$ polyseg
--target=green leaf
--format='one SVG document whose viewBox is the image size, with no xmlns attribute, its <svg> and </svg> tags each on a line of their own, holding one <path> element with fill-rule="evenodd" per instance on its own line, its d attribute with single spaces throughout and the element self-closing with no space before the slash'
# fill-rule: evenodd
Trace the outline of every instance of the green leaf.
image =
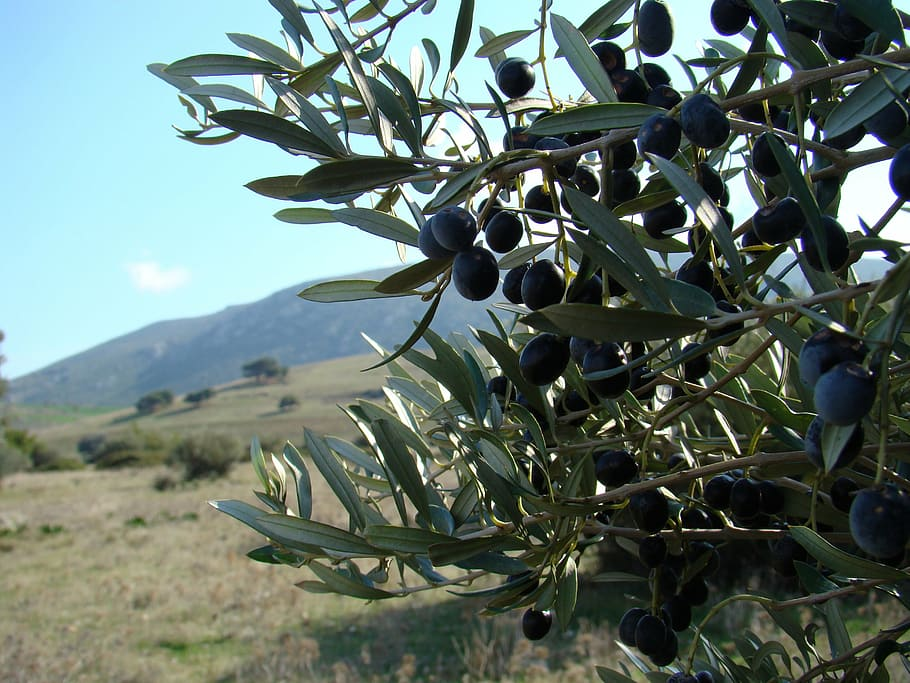
<svg viewBox="0 0 910 683">
<path fill-rule="evenodd" d="M 787 404 L 777 395 L 758 389 L 750 389 L 751 397 L 757 406 L 766 412 L 778 423 L 800 433 L 804 433 L 814 416 L 809 413 L 797 413 L 791 410 Z"/>
<path fill-rule="evenodd" d="M 596 666 L 595 669 L 598 675 L 603 683 L 636 683 L 633 679 L 610 669 L 600 666 Z"/>
<path fill-rule="evenodd" d="M 358 228 L 366 232 L 394 241 L 412 246 L 417 246 L 418 232 L 415 228 L 398 218 L 383 212 L 371 209 L 355 207 L 335 210 L 331 213 L 338 221 Z"/>
<path fill-rule="evenodd" d="M 821 444 L 824 464 L 826 473 L 831 472 L 845 446 L 849 441 L 853 434 L 856 425 L 836 425 L 826 422 L 823 428 Z"/>
<path fill-rule="evenodd" d="M 352 83 L 357 91 L 364 106 L 371 124 L 373 133 L 381 147 L 385 151 L 391 153 L 392 149 L 391 135 L 386 125 L 381 119 L 374 92 L 357 56 L 354 52 L 351 45 L 329 15 L 320 9 L 319 14 L 327 28 L 349 73 Z"/>
<path fill-rule="evenodd" d="M 817 594 L 826 593 L 839 588 L 839 586 L 828 579 L 814 566 L 798 560 L 793 563 L 797 573 L 801 585 L 810 593 Z"/>
<path fill-rule="evenodd" d="M 901 20 L 894 8 L 891 0 L 844 0 L 844 5 L 849 13 L 889 40 L 896 42 L 902 46 L 906 45 L 904 38 Z"/>
<path fill-rule="evenodd" d="M 394 91 L 384 83 L 370 76 L 365 76 L 375 98 L 378 108 L 387 118 L 415 156 L 419 156 L 423 154 L 421 139 L 409 113 L 398 98 Z"/>
<path fill-rule="evenodd" d="M 447 388 L 455 400 L 463 406 L 466 411 L 473 412 L 473 386 L 468 376 L 468 371 L 463 360 L 457 351 L 436 333 L 428 329 L 423 336 L 434 352 L 435 358 L 414 350 L 405 355 L 405 358 L 427 372 L 437 381 Z"/>
<path fill-rule="evenodd" d="M 612 248 L 615 253 L 630 266 L 635 273 L 643 279 L 645 283 L 655 291 L 662 301 L 668 301 L 668 295 L 665 280 L 650 257 L 628 228 L 608 209 L 583 193 L 571 187 L 566 187 L 564 191 L 572 208 L 583 222 L 589 227 L 590 232 Z M 662 308 L 666 309 L 669 307 L 663 304 Z"/>
<path fill-rule="evenodd" d="M 645 104 L 613 102 L 583 105 L 536 120 L 530 127 L 528 132 L 539 136 L 560 135 L 572 132 L 610 130 L 610 129 L 639 127 L 644 120 L 656 113 L 665 113 L 664 109 Z"/>
<path fill-rule="evenodd" d="M 733 83 L 726 94 L 726 98 L 730 98 L 748 93 L 762 71 L 766 62 L 765 57 L 750 56 L 741 64 Z M 768 31 L 766 26 L 762 24 L 758 28 L 749 48 L 749 53 L 766 52 Z"/>
<path fill-rule="evenodd" d="M 387 4 L 388 0 L 371 0 L 359 10 L 354 13 L 350 18 L 350 23 L 358 23 L 368 21 L 376 16 L 384 9 Z"/>
<path fill-rule="evenodd" d="M 354 193 L 359 193 L 394 183 L 416 173 L 419 169 L 408 161 L 375 157 L 360 157 L 324 163 L 303 175 L 280 176 L 255 180 L 245 186 L 259 194 L 270 197 L 304 202 L 336 197 L 341 197 Z"/>
<path fill-rule="evenodd" d="M 508 343 L 501 338 L 485 330 L 476 330 L 475 335 L 484 347 L 496 361 L 501 371 L 527 399 L 532 407 L 542 413 L 547 412 L 539 388 L 529 383 L 521 373 L 518 361 L 519 355 Z"/>
<path fill-rule="evenodd" d="M 474 10 L 474 0 L 461 0 L 455 26 L 450 55 L 449 74 L 452 74 L 463 56 L 468 44 L 472 30 Z"/>
<path fill-rule="evenodd" d="M 375 287 L 380 283 L 372 280 L 338 280 L 314 284 L 300 291 L 297 296 L 308 301 L 327 303 L 385 298 L 397 296 L 418 295 L 419 291 L 403 291 L 392 293 L 377 292 Z"/>
<path fill-rule="evenodd" d="M 450 542 L 442 542 L 429 547 L 429 556 L 434 565 L 438 567 L 459 563 L 483 553 L 513 550 L 526 550 L 526 544 L 516 537 L 504 536 L 492 536 L 470 539 L 460 539 Z"/>
<path fill-rule="evenodd" d="M 617 96 L 607 74 L 596 55 L 592 51 L 584 35 L 567 19 L 557 14 L 551 14 L 550 18 L 553 35 L 560 49 L 570 66 L 587 90 L 600 102 L 617 102 Z"/>
<path fill-rule="evenodd" d="M 282 16 L 287 23 L 301 36 L 311 44 L 314 44 L 314 39 L 307 25 L 304 20 L 299 7 L 294 0 L 269 0 L 269 2 Z"/>
<path fill-rule="evenodd" d="M 319 224 L 330 223 L 334 221 L 332 210 L 328 209 L 305 207 L 307 208 L 300 208 L 284 209 L 279 211 L 275 214 L 275 218 L 287 223 L 298 224 Z"/>
<path fill-rule="evenodd" d="M 467 458 L 474 468 L 478 480 L 497 507 L 500 515 L 504 513 L 516 527 L 521 527 L 524 515 L 518 505 L 517 498 L 518 491 L 516 486 L 496 472 L 490 465 L 475 452 L 471 452 Z"/>
<path fill-rule="evenodd" d="M 171 74 L 166 71 L 167 65 L 162 63 L 152 63 L 147 65 L 147 70 L 154 75 L 181 91 L 199 84 L 196 80 L 187 76 L 179 76 Z M 191 96 L 191 98 L 201 105 L 208 111 L 216 111 L 217 109 L 210 98 L 202 96 Z"/>
<path fill-rule="evenodd" d="M 730 231 L 714 202 L 708 197 L 703 188 L 682 169 L 671 161 L 649 153 L 648 158 L 660 171 L 664 177 L 680 194 L 702 224 L 708 230 L 719 247 L 728 267 L 739 285 L 744 284 L 745 278 L 739 253 Z"/>
<path fill-rule="evenodd" d="M 427 54 L 428 59 L 431 67 L 431 71 L 430 84 L 434 80 L 439 70 L 441 59 L 439 51 L 435 43 L 431 40 L 427 38 L 422 38 L 421 41 Z"/>
<path fill-rule="evenodd" d="M 306 68 L 289 83 L 291 87 L 305 98 L 327 87 L 326 80 L 338 67 L 343 62 L 339 52 L 333 52 Z"/>
<path fill-rule="evenodd" d="M 904 255 L 901 260 L 887 271 L 879 284 L 876 299 L 880 303 L 886 302 L 910 288 L 910 255 Z"/>
<path fill-rule="evenodd" d="M 259 518 L 266 513 L 262 510 L 245 502 L 234 500 L 213 500 L 208 502 L 213 508 L 230 516 L 236 519 L 264 536 L 268 535 L 263 526 L 259 522 Z"/>
<path fill-rule="evenodd" d="M 780 4 L 779 8 L 784 14 L 793 19 L 808 26 L 816 27 L 822 30 L 835 31 L 834 14 L 835 7 L 833 3 L 814 0 L 791 0 Z"/>
<path fill-rule="evenodd" d="M 269 108 L 262 101 L 238 87 L 225 84 L 200 84 L 191 86 L 181 91 L 183 94 L 191 96 L 201 96 L 206 98 L 217 97 L 230 100 L 264 109 Z M 215 108 L 208 111 L 215 112 Z"/>
<path fill-rule="evenodd" d="M 904 581 L 910 578 L 910 574 L 895 568 L 857 557 L 835 547 L 808 527 L 800 526 L 792 526 L 790 530 L 791 535 L 811 556 L 843 577 L 852 578 L 876 579 Z"/>
<path fill-rule="evenodd" d="M 475 53 L 474 57 L 488 58 L 518 43 L 539 30 L 537 28 L 528 30 L 516 30 L 507 32 L 494 37 L 486 41 Z"/>
<path fill-rule="evenodd" d="M 590 339 L 616 342 L 673 339 L 697 333 L 706 328 L 703 321 L 669 313 L 626 308 L 610 308 L 596 305 L 571 303 L 551 305 L 523 317 L 521 322 L 539 330 Z"/>
<path fill-rule="evenodd" d="M 397 483 L 405 494 L 411 501 L 419 513 L 426 519 L 430 517 L 429 502 L 423 479 L 412 456 L 400 434 L 400 430 L 396 430 L 393 422 L 381 419 L 373 421 L 371 427 L 379 449 L 390 472 L 395 478 Z"/>
<path fill-rule="evenodd" d="M 569 228 L 568 232 L 583 251 L 590 259 L 599 265 L 614 278 L 622 284 L 635 298 L 639 302 L 651 308 L 669 310 L 668 306 L 659 299 L 652 289 L 643 285 L 635 271 L 624 261 L 606 246 L 603 241 L 592 238 L 588 234 Z"/>
<path fill-rule="evenodd" d="M 376 285 L 376 292 L 388 294 L 394 294 L 406 291 L 411 291 L 435 279 L 438 275 L 447 270 L 451 263 L 451 259 L 427 259 L 407 267 L 390 275 Z"/>
<path fill-rule="evenodd" d="M 433 300 L 423 317 L 416 325 L 410 336 L 391 354 L 387 356 L 381 361 L 365 369 L 365 371 L 375 369 L 387 364 L 408 352 L 422 337 L 429 327 L 441 300 L 442 291 L 433 298 Z"/>
<path fill-rule="evenodd" d="M 386 556 L 385 552 L 373 546 L 357 535 L 332 526 L 311 520 L 274 513 L 269 513 L 259 517 L 258 521 L 271 538 L 290 547 L 299 546 L 315 546 L 330 552 L 363 557 L 377 557 Z"/>
<path fill-rule="evenodd" d="M 363 580 L 357 581 L 348 576 L 316 562 L 312 562 L 307 565 L 331 592 L 367 600 L 376 600 L 397 597 L 396 594 L 377 589 L 367 584 Z M 302 582 L 297 585 L 305 589 L 310 589 L 309 582 Z"/>
<path fill-rule="evenodd" d="M 686 317 L 704 317 L 715 313 L 716 305 L 713 297 L 702 288 L 676 279 L 667 279 L 666 283 L 669 288 L 671 301 L 678 312 Z"/>
<path fill-rule="evenodd" d="M 506 59 L 506 55 L 504 51 L 500 50 L 494 52 L 487 57 L 490 64 L 494 72 L 502 62 Z M 491 30 L 484 26 L 480 26 L 478 30 L 482 42 L 485 43 L 495 38 L 496 34 Z"/>
<path fill-rule="evenodd" d="M 433 213 L 446 206 L 456 203 L 466 196 L 469 190 L 485 170 L 485 166 L 477 165 L 469 168 L 448 179 L 435 196 L 424 208 L 426 213 Z"/>
<path fill-rule="evenodd" d="M 755 12 L 757 16 L 770 30 L 786 55 L 793 57 L 790 53 L 787 33 L 783 18 L 774 0 L 746 0 Z"/>
<path fill-rule="evenodd" d="M 299 71 L 302 67 L 300 61 L 292 56 L 285 50 L 261 38 L 247 34 L 233 33 L 226 33 L 228 39 L 239 47 L 254 53 L 266 61 L 282 66 L 292 71 Z"/>
<path fill-rule="evenodd" d="M 400 553 L 427 555 L 429 547 L 435 544 L 456 541 L 453 537 L 429 529 L 400 527 L 388 525 L 369 525 L 365 530 L 364 535 L 367 541 L 376 547 Z"/>
<path fill-rule="evenodd" d="M 273 143 L 281 147 L 323 157 L 331 158 L 337 156 L 337 152 L 320 138 L 301 127 L 284 119 L 265 112 L 239 109 L 235 110 L 226 110 L 212 114 L 211 119 L 220 125 L 253 138 Z"/>
<path fill-rule="evenodd" d="M 828 639 L 831 650 L 831 656 L 834 658 L 844 654 L 852 649 L 852 644 L 846 627 L 837 605 L 837 601 L 832 601 L 827 602 L 821 609 L 825 617 Z"/>
<path fill-rule="evenodd" d="M 406 106 L 409 111 L 414 130 L 416 130 L 418 140 L 420 140 L 422 133 L 422 110 L 417 95 L 409 78 L 388 63 L 383 62 L 377 66 L 386 77 L 397 89 Z"/>
<path fill-rule="evenodd" d="M 578 593 L 578 576 L 576 563 L 571 556 L 566 556 L 561 576 L 557 582 L 555 608 L 557 619 L 562 629 L 567 630 L 575 610 Z"/>
<path fill-rule="evenodd" d="M 310 132 L 318 137 L 336 152 L 333 156 L 347 156 L 348 152 L 344 145 L 339 138 L 336 130 L 328 122 L 320 111 L 301 94 L 281 81 L 267 77 L 266 81 L 290 112 L 295 115 L 298 119 Z"/>
<path fill-rule="evenodd" d="M 579 29 L 589 43 L 605 31 L 613 26 L 634 4 L 634 0 L 610 0 L 590 15 L 580 24 Z"/>
<path fill-rule="evenodd" d="M 174 76 L 208 76 L 266 74 L 269 75 L 286 73 L 286 70 L 274 63 L 243 56 L 220 54 L 204 54 L 193 56 L 176 61 L 165 67 L 165 72 Z"/>
<path fill-rule="evenodd" d="M 332 490 L 336 497 L 350 515 L 352 526 L 357 529 L 363 529 L 366 525 L 366 516 L 359 496 L 344 468 L 329 449 L 324 439 L 304 427 L 305 446 L 317 468 Z"/>
<path fill-rule="evenodd" d="M 296 482 L 298 505 L 298 516 L 304 519 L 310 519 L 312 511 L 312 498 L 311 481 L 305 464 L 298 450 L 289 442 L 284 445 L 283 454 L 284 460 L 292 470 L 294 474 Z"/>
<path fill-rule="evenodd" d="M 263 452 L 258 437 L 254 436 L 251 441 L 250 448 L 250 456 L 253 469 L 262 487 L 267 491 L 270 489 L 268 473 Z"/>
<path fill-rule="evenodd" d="M 825 120 L 824 128 L 826 137 L 833 137 L 863 123 L 871 116 L 878 112 L 895 99 L 895 95 L 888 86 L 889 82 L 896 90 L 901 91 L 910 86 L 910 72 L 896 67 L 879 71 L 856 87 L 838 103 Z"/>
</svg>

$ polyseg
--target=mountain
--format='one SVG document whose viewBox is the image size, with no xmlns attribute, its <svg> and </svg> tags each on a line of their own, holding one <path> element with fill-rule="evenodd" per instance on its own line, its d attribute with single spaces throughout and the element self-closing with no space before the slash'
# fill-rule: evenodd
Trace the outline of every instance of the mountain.
<svg viewBox="0 0 910 683">
<path fill-rule="evenodd" d="M 311 282 L 279 291 L 254 303 L 231 306 L 211 315 L 154 323 L 11 381 L 8 399 L 15 403 L 102 406 L 130 405 L 150 390 L 168 389 L 178 395 L 239 378 L 243 363 L 268 355 L 289 366 L 371 352 L 361 335 L 362 331 L 388 349 L 404 341 L 430 305 L 414 296 L 328 304 L 305 301 L 296 294 Z M 472 303 L 451 292 L 445 294 L 430 328 L 444 336 L 455 330 L 467 331 L 467 325 L 488 326 L 487 303 Z M 352 275 L 352 279 L 382 279 L 394 269 Z"/>
</svg>

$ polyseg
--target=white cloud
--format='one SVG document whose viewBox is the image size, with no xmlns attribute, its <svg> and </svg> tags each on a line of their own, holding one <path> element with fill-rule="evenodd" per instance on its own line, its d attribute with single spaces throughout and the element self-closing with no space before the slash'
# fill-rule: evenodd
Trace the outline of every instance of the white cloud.
<svg viewBox="0 0 910 683">
<path fill-rule="evenodd" d="M 131 262 L 124 265 L 134 286 L 141 291 L 160 293 L 170 291 L 181 287 L 189 281 L 190 273 L 188 269 L 178 266 L 171 268 L 164 268 L 160 263 L 153 261 L 143 261 L 139 262 Z"/>
</svg>

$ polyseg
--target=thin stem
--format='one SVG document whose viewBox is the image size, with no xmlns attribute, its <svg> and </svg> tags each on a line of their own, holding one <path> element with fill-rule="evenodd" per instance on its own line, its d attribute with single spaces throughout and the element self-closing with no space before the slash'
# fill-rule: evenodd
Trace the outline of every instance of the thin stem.
<svg viewBox="0 0 910 683">
<path fill-rule="evenodd" d="M 696 628 L 689 651 L 686 664 L 686 670 L 692 670 L 696 652 L 703 631 L 711 620 L 725 607 L 736 602 L 755 602 L 767 607 L 774 602 L 771 599 L 760 596 L 745 594 L 738 594 L 729 597 L 716 604 L 705 616 Z"/>
</svg>

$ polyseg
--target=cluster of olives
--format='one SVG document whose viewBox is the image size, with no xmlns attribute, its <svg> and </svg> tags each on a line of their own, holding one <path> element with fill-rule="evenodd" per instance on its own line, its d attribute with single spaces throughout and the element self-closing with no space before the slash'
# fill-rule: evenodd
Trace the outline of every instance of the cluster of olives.
<svg viewBox="0 0 910 683">
<path fill-rule="evenodd" d="M 489 251 L 508 255 L 530 231 L 523 221 L 541 225 L 566 215 L 579 230 L 586 230 L 561 188 L 572 187 L 614 209 L 639 197 L 642 191 L 641 173 L 652 155 L 672 160 L 682 153 L 692 157 L 689 168 L 731 232 L 735 229 L 726 177 L 711 150 L 730 148 L 735 135 L 731 122 L 738 120 L 768 126 L 764 132 L 748 135 L 747 169 L 765 189 L 765 202 L 738 231 L 744 256 L 799 240 L 798 254 L 815 270 L 838 272 L 852 260 L 848 233 L 820 200 L 821 220 L 812 227 L 798 197 L 774 194 L 784 185 L 776 148 L 787 150 L 798 112 L 770 102 L 751 103 L 729 112 L 707 91 L 685 95 L 674 89 L 668 73 L 658 64 L 648 61 L 629 69 L 624 48 L 610 40 L 596 40 L 591 46 L 621 102 L 644 103 L 664 109 L 643 121 L 634 139 L 584 157 L 561 152 L 545 170 L 544 182 L 525 189 L 518 208 L 503 207 L 495 196 L 480 208 L 487 249 L 473 245 L 479 231 L 466 210 L 458 209 L 459 220 L 471 228 L 450 228 L 441 211 L 428 221 L 430 233 L 445 251 L 421 248 L 429 258 L 454 258 L 452 276 L 459 293 L 474 299 L 492 295 L 495 263 Z M 708 578 L 720 562 L 717 550 L 710 542 L 688 540 L 668 545 L 667 529 L 780 528 L 797 520 L 787 515 L 783 488 L 755 473 L 735 471 L 703 480 L 700 498 L 671 500 L 657 489 L 632 495 L 623 511 L 646 536 L 639 542 L 639 559 L 649 573 L 654 607 L 628 609 L 620 623 L 620 640 L 663 667 L 678 655 L 677 633 L 690 627 L 693 609 L 708 601 Z M 646 364 L 647 346 L 542 333 L 530 335 L 519 353 L 519 371 L 528 384 L 556 389 L 555 413 L 578 428 L 595 405 L 620 398 L 629 390 L 640 400 L 650 400 L 661 377 Z M 863 420 L 875 403 L 877 383 L 867 346 L 856 338 L 825 328 L 808 338 L 799 355 L 799 377 L 813 395 L 817 415 L 804 434 L 806 457 L 821 471 L 825 469 L 822 444 L 826 424 L 853 428 L 832 469 L 848 468 L 858 459 L 864 440 Z M 849 516 L 849 527 L 857 547 L 879 561 L 898 562 L 910 538 L 910 496 L 893 485 L 862 488 L 848 475 L 835 478 L 824 503 Z M 562 302 L 602 305 L 629 292 L 603 268 L 580 275 L 566 274 L 570 263 L 542 256 L 506 271 L 501 292 L 510 303 L 535 311 Z M 673 199 L 641 212 L 641 226 L 651 239 L 664 240 L 686 232 L 691 257 L 678 267 L 672 277 L 710 293 L 718 315 L 739 313 L 740 291 L 728 272 L 704 246 L 709 234 L 680 200 Z M 907 130 L 908 103 L 898 97 L 862 124 L 838 136 L 825 136 L 826 103 L 808 109 L 817 141 L 841 151 L 854 147 L 869 133 L 888 145 Z M 819 42 L 834 59 L 849 59 L 863 49 L 870 32 L 840 1 L 832 4 L 834 30 L 820 30 L 785 17 L 786 27 Z M 717 346 L 728 346 L 739 340 L 744 325 L 739 322 L 706 332 L 706 340 L 684 343 L 677 363 L 680 383 L 698 383 L 711 374 Z M 640 53 L 650 58 L 667 54 L 673 42 L 673 21 L 666 3 L 646 0 L 640 4 L 636 36 Z M 608 489 L 648 479 L 645 461 L 621 447 L 593 453 L 596 479 Z M 581 131 L 558 137 L 538 137 L 517 122 L 503 138 L 504 149 L 566 150 L 601 137 L 603 132 Z M 746 0 L 713 0 L 710 21 L 721 35 L 733 35 L 760 20 Z M 526 60 L 510 57 L 496 68 L 496 84 L 508 98 L 524 97 L 535 87 L 534 67 Z M 806 551 L 787 533 L 769 544 L 770 565 L 783 577 L 796 575 L 795 562 L 808 560 Z M 890 186 L 899 199 L 910 201 L 910 147 L 899 148 L 890 165 Z M 528 609 L 522 619 L 522 631 L 530 640 L 545 637 L 553 621 L 550 612 Z M 494 378 L 487 388 L 506 408 L 511 400 L 529 407 L 504 376 Z M 673 683 L 713 680 L 709 671 L 671 674 Z M 662 463 L 660 471 L 689 466 L 681 455 Z M 546 477 L 528 464 L 529 479 L 541 491 Z M 583 380 L 560 386 L 559 379 L 579 374 Z"/>
</svg>

